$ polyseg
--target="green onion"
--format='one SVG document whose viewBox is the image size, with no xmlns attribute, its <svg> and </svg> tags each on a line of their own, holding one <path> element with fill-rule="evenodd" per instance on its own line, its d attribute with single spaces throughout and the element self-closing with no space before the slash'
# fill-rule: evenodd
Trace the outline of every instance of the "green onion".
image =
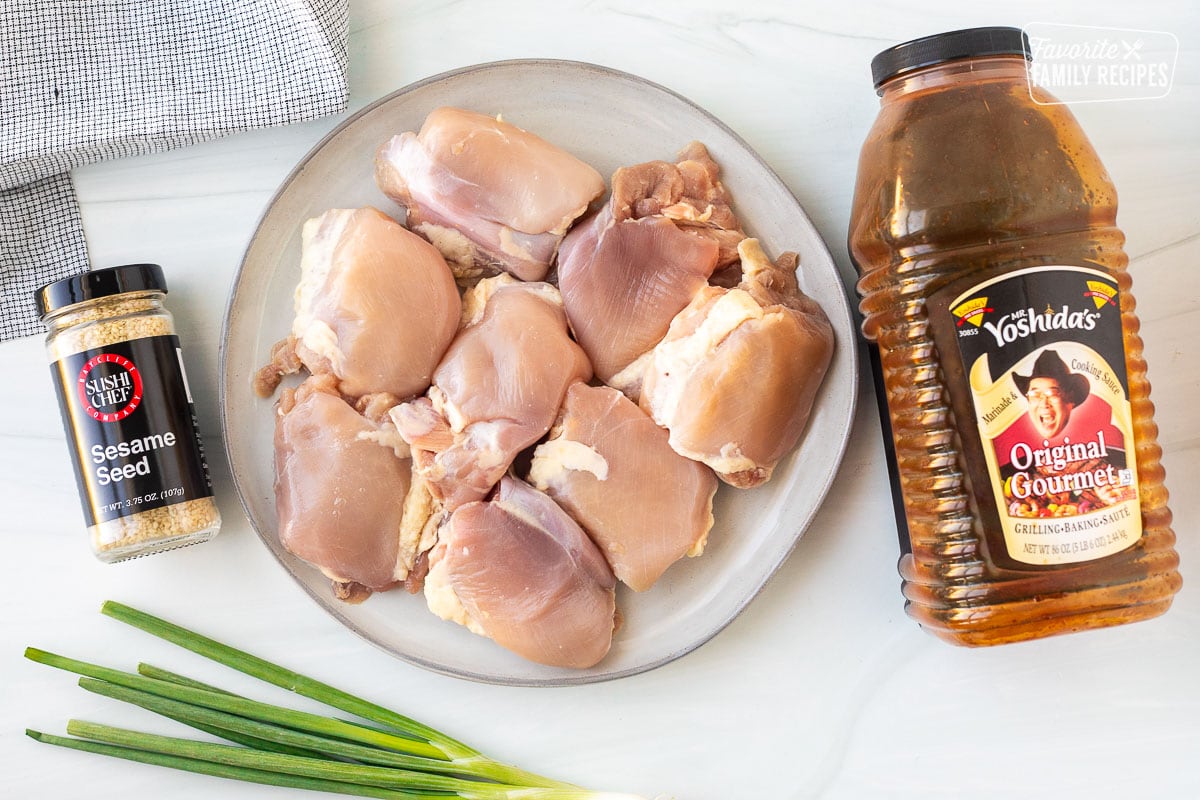
<svg viewBox="0 0 1200 800">
<path fill-rule="evenodd" d="M 80 686 L 89 691 L 136 705 L 216 737 L 259 750 L 311 757 L 325 757 L 326 753 L 290 744 L 288 736 L 305 737 L 321 742 L 330 741 L 321 738 L 214 710 L 188 704 L 86 677 L 79 680 Z M 256 734 L 264 731 L 270 734 L 279 731 L 287 735 L 260 736 Z"/>
<path fill-rule="evenodd" d="M 191 720 L 180 714 L 160 709 L 159 714 L 216 737 L 257 749 L 294 755 L 319 756 L 317 753 L 238 733 Z M 138 663 L 138 673 L 147 677 L 228 694 L 232 694 L 218 688 L 148 664 Z M 106 686 L 112 685 L 97 681 L 96 683 Z M 183 705 L 184 709 L 192 707 Z"/>
<path fill-rule="evenodd" d="M 24 655 L 34 661 L 78 674 L 81 688 L 144 708 L 234 744 L 223 744 L 136 732 L 73 719 L 67 726 L 74 739 L 27 730 L 29 736 L 45 743 L 125 759 L 250 782 L 378 798 L 404 800 L 434 800 L 454 796 L 470 800 L 642 800 L 636 796 L 593 792 L 495 761 L 463 743 L 409 717 L 132 608 L 109 601 L 101 612 L 249 675 L 354 715 L 370 724 L 328 717 L 253 700 L 164 669 L 140 663 L 136 674 L 81 661 L 30 647 Z"/>
<path fill-rule="evenodd" d="M 449 757 L 478 756 L 479 752 L 415 720 L 330 686 L 146 613 L 113 601 L 106 601 L 101 608 L 101 613 L 175 644 L 243 673 L 362 718 L 383 724 L 436 745 Z"/>
<path fill-rule="evenodd" d="M 233 693 L 174 672 L 141 662 L 137 666 L 137 673 L 146 677 L 210 691 L 232 695 Z"/>
<path fill-rule="evenodd" d="M 444 795 L 430 795 L 360 786 L 343 782 L 304 778 L 250 768 L 237 768 L 175 755 L 165 755 L 124 747 L 113 746 L 80 739 L 50 735 L 27 728 L 26 734 L 37 741 L 77 750 L 101 754 L 122 759 L 247 782 L 301 789 L 392 800 L 444 800 Z"/>
<path fill-rule="evenodd" d="M 82 678 L 79 686 L 89 691 L 133 704 L 166 716 L 176 716 L 187 725 L 203 724 L 224 732 L 218 735 L 225 739 L 225 733 L 231 732 L 282 745 L 296 747 L 327 756 L 352 759 L 365 763 L 442 774 L 460 775 L 469 773 L 455 762 L 421 758 L 316 735 L 219 711 L 196 706 L 94 679 Z"/>
<path fill-rule="evenodd" d="M 183 723 L 214 736 L 248 746 L 277 752 L 311 756 L 318 754 L 311 751 L 282 744 L 210 726 L 200 722 L 190 720 L 170 711 L 158 710 L 156 713 Z M 231 695 L 233 693 L 205 683 L 143 662 L 138 664 L 137 671 L 143 676 Z M 133 700 L 127 700 L 149 709 L 149 705 Z M 184 704 L 183 708 L 193 708 Z M 105 693 L 99 690 L 93 690 L 99 693 Z M 106 686 L 103 682 L 96 682 Z M 129 691 L 136 694 L 134 690 Z"/>
<path fill-rule="evenodd" d="M 111 600 L 102 604 L 101 613 L 248 675 L 370 721 L 384 725 L 432 744 L 448 757 L 461 764 L 471 764 L 473 774 L 485 775 L 503 783 L 530 786 L 571 787 L 566 783 L 552 780 L 488 758 L 475 749 L 421 722 L 326 684 L 147 613 Z"/>
<path fill-rule="evenodd" d="M 80 661 L 34 648 L 27 648 L 25 655 L 31 660 L 81 675 L 196 705 L 263 720 L 325 736 L 359 742 L 428 758 L 450 759 L 434 745 L 307 712 L 288 709 L 232 695 L 145 677 Z"/>
<path fill-rule="evenodd" d="M 509 788 L 498 784 L 482 784 L 456 778 L 413 771 L 366 765 L 356 765 L 275 753 L 264 753 L 230 745 L 209 743 L 143 733 L 73 719 L 68 725 L 68 733 L 86 739 L 168 755 L 178 755 L 231 766 L 246 767 L 285 774 L 394 789 L 412 789 L 439 792 L 455 792 L 464 797 L 506 798 Z"/>
</svg>

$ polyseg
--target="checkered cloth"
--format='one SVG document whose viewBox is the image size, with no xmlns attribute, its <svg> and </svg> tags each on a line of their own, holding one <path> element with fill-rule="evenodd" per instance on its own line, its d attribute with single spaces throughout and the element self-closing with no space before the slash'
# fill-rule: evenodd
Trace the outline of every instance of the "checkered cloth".
<svg viewBox="0 0 1200 800">
<path fill-rule="evenodd" d="M 35 289 L 50 281 L 88 269 L 88 255 L 69 170 L 98 160 L 159 151 L 238 131 L 321 117 L 342 111 L 346 104 L 348 0 L 116 0 L 55 3 L 39 0 L 0 0 L 0 341 L 41 331 L 32 300 Z"/>
</svg>

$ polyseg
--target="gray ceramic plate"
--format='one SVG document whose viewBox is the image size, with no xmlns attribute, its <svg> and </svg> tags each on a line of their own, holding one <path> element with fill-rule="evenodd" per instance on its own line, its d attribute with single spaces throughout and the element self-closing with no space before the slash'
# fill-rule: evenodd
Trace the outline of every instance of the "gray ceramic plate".
<svg viewBox="0 0 1200 800">
<path fill-rule="evenodd" d="M 818 509 L 841 460 L 853 416 L 857 382 L 853 327 L 845 293 L 830 255 L 808 218 L 779 178 L 725 125 L 678 95 L 635 76 L 576 62 L 529 60 L 482 65 L 444 74 L 413 84 L 371 105 L 342 124 L 301 161 L 270 203 L 247 250 L 231 294 L 223 336 L 221 412 L 233 477 L 250 522 L 280 563 L 322 608 L 360 636 L 402 659 L 436 671 L 478 681 L 522 685 L 563 685 L 607 680 L 648 670 L 680 657 L 708 640 L 734 619 L 784 561 Z M 251 388 L 252 374 L 268 360 L 269 347 L 289 331 L 298 272 L 302 222 L 333 207 L 372 205 L 395 215 L 401 211 L 375 188 L 372 161 L 377 146 L 395 133 L 418 128 L 429 111 L 443 104 L 502 116 L 581 157 L 608 177 L 618 166 L 672 157 L 691 140 L 702 140 L 723 169 L 722 175 L 748 232 L 760 239 L 771 257 L 788 248 L 801 253 L 801 287 L 823 305 L 833 324 L 838 345 L 803 441 L 766 486 L 742 493 L 723 486 L 715 503 L 716 522 L 704 556 L 679 562 L 647 593 L 622 591 L 617 600 L 625 621 L 608 656 L 595 668 L 578 672 L 525 662 L 496 645 L 428 612 L 421 597 L 395 592 L 374 596 L 359 606 L 335 601 L 324 576 L 286 552 L 278 545 L 273 490 L 272 403 L 257 398 Z"/>
</svg>

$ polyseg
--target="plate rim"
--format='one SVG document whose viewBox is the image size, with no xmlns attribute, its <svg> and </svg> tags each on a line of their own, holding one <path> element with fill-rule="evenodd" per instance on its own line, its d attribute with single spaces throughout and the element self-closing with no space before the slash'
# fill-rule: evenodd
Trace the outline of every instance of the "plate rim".
<svg viewBox="0 0 1200 800">
<path fill-rule="evenodd" d="M 228 363 L 233 312 L 247 268 L 247 260 L 275 205 L 292 183 L 334 138 L 361 118 L 398 97 L 439 82 L 474 72 L 512 68 L 577 69 L 639 84 L 672 97 L 691 108 L 737 143 L 758 165 L 766 176 L 795 201 L 796 210 L 807 224 L 832 267 L 841 298 L 837 308 L 851 333 L 856 330 L 850 299 L 841 272 L 824 239 L 798 199 L 774 169 L 735 130 L 688 97 L 658 83 L 635 74 L 591 62 L 549 58 L 522 58 L 483 62 L 448 70 L 411 82 L 365 105 L 339 122 L 315 143 L 286 175 L 262 207 L 231 282 L 222 318 L 218 357 L 218 406 L 225 460 L 246 521 L 277 563 L 319 608 L 356 636 L 391 656 L 434 673 L 483 684 L 539 688 L 576 686 L 612 681 L 654 670 L 694 652 L 728 627 L 757 598 L 790 557 L 820 511 L 841 468 L 854 426 L 861 378 L 856 338 L 849 342 L 834 341 L 836 349 L 849 348 L 849 379 L 845 409 L 845 433 L 839 440 L 832 466 L 816 493 L 818 500 L 797 524 L 798 531 L 787 548 L 767 570 L 762 580 L 704 635 L 652 661 L 605 673 L 580 672 L 529 678 L 496 675 L 446 666 L 396 649 L 376 640 L 338 609 L 325 602 L 306 582 L 299 580 L 288 563 L 265 541 L 235 468 L 233 452 L 228 439 L 230 410 Z"/>
</svg>

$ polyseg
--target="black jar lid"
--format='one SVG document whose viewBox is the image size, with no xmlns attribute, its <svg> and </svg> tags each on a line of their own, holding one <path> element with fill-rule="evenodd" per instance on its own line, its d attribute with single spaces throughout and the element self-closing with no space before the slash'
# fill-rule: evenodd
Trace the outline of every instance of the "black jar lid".
<svg viewBox="0 0 1200 800">
<path fill-rule="evenodd" d="M 932 35 L 899 44 L 881 52 L 872 59 L 871 68 L 875 88 L 879 89 L 883 83 L 902 74 L 948 61 L 966 58 L 1002 55 L 1019 55 L 1029 60 L 1031 51 L 1027 35 L 1020 28 L 1000 26 L 972 28 Z"/>
<path fill-rule="evenodd" d="M 40 317 L 73 304 L 128 292 L 156 291 L 165 293 L 167 289 L 162 268 L 156 264 L 130 264 L 85 272 L 55 281 L 40 288 L 34 296 Z"/>
</svg>

